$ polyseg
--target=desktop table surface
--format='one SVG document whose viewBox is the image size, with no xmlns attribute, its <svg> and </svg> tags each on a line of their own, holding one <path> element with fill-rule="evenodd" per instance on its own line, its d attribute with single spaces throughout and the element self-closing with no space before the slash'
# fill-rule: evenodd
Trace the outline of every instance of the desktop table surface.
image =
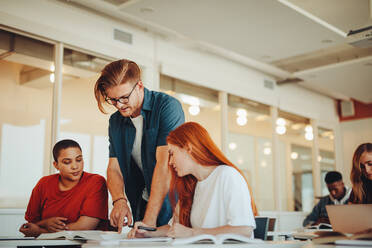
<svg viewBox="0 0 372 248">
<path fill-rule="evenodd" d="M 246 244 L 242 243 L 234 244 L 223 244 L 219 245 L 207 244 L 190 244 L 182 245 L 160 244 L 134 244 L 136 243 L 130 244 L 127 243 L 119 245 L 109 245 L 91 244 L 88 242 L 82 245 L 82 248 L 114 248 L 123 247 L 144 248 L 155 247 L 159 248 L 163 247 L 167 248 L 171 247 L 182 248 L 205 248 L 213 246 L 213 248 L 334 248 L 336 245 L 316 245 L 309 241 L 295 241 L 267 241 L 261 244 Z"/>
<path fill-rule="evenodd" d="M 52 246 L 69 247 L 82 247 L 80 246 L 84 243 L 83 241 L 67 240 L 40 240 L 35 239 L 31 240 L 0 240 L 0 247 L 18 247 L 20 246 L 25 247 L 30 246 L 39 247 L 37 246 L 44 247 Z"/>
<path fill-rule="evenodd" d="M 18 247 L 20 246 L 25 247 L 29 246 L 38 247 L 47 247 L 51 246 L 70 247 L 95 248 L 113 248 L 124 247 L 143 248 L 147 248 L 156 246 L 158 248 L 164 247 L 169 248 L 169 247 L 186 248 L 206 248 L 211 246 L 211 244 L 192 244 L 172 246 L 171 244 L 142 244 L 135 243 L 131 244 L 126 243 L 122 244 L 90 244 L 89 242 L 85 243 L 83 241 L 61 240 L 0 240 L 0 247 Z M 337 246 L 333 245 L 318 245 L 314 244 L 310 241 L 299 241 L 294 240 L 290 241 L 267 241 L 261 244 L 245 244 L 241 243 L 237 244 L 231 244 L 213 245 L 214 248 L 333 248 Z"/>
</svg>

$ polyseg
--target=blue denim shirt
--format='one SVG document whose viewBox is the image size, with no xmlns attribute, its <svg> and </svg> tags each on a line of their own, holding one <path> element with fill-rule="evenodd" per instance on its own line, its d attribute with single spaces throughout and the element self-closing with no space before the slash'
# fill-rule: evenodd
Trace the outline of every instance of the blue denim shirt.
<svg viewBox="0 0 372 248">
<path fill-rule="evenodd" d="M 133 212 L 137 209 L 137 205 L 141 197 L 145 186 L 150 193 L 153 173 L 156 163 L 156 151 L 157 147 L 166 145 L 166 138 L 170 132 L 176 128 L 184 122 L 184 114 L 180 102 L 176 99 L 164 93 L 152 91 L 144 88 L 144 98 L 141 113 L 143 117 L 143 131 L 141 151 L 141 156 L 143 168 L 143 174 L 136 164 L 131 155 L 135 138 L 136 130 L 129 117 L 123 117 L 118 111 L 111 115 L 109 122 L 109 157 L 117 157 L 124 180 L 126 194 L 130 203 Z M 157 219 L 157 225 L 166 225 L 172 216 L 172 210 L 170 204 L 168 194 L 164 201 Z"/>
</svg>

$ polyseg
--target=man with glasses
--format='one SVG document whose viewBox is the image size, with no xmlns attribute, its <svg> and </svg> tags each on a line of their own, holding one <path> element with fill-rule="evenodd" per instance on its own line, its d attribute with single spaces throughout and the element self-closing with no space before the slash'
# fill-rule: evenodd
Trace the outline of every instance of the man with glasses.
<svg viewBox="0 0 372 248">
<path fill-rule="evenodd" d="M 113 200 L 113 208 L 110 215 L 110 222 L 112 226 L 118 227 L 120 233 L 123 225 L 132 224 L 132 213 L 135 221 L 142 221 L 146 224 L 151 226 L 167 224 L 172 215 L 172 211 L 167 194 L 169 189 L 168 152 L 166 144 L 166 138 L 169 133 L 184 122 L 184 114 L 180 102 L 174 98 L 166 94 L 149 90 L 144 87 L 140 77 L 140 69 L 136 63 L 128 60 L 120 60 L 108 64 L 103 70 L 95 85 L 95 95 L 100 111 L 106 113 L 103 107 L 104 102 L 114 106 L 118 111 L 111 115 L 109 122 L 109 162 L 107 170 L 107 184 Z"/>
<path fill-rule="evenodd" d="M 303 226 L 317 225 L 321 223 L 330 224 L 326 209 L 326 205 L 337 205 L 344 204 L 348 203 L 351 191 L 351 188 L 346 188 L 342 179 L 342 174 L 336 171 L 328 171 L 325 177 L 325 181 L 327 185 L 328 190 L 330 194 L 321 198 L 316 206 L 315 205 L 311 213 L 307 216 L 303 222 Z"/>
</svg>

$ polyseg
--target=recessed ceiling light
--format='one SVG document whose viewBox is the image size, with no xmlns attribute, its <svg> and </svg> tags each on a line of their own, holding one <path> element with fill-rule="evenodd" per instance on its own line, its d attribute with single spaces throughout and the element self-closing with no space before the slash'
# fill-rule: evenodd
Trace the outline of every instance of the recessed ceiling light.
<svg viewBox="0 0 372 248">
<path fill-rule="evenodd" d="M 329 39 L 325 39 L 320 42 L 325 43 L 331 43 L 334 41 Z"/>
<path fill-rule="evenodd" d="M 154 9 L 150 7 L 142 7 L 141 9 L 140 7 L 140 12 L 145 13 L 150 13 L 154 12 Z"/>
</svg>

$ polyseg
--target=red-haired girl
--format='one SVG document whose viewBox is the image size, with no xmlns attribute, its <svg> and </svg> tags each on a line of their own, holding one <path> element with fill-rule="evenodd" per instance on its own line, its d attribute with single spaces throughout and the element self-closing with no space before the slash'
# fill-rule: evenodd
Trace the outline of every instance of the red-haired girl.
<svg viewBox="0 0 372 248">
<path fill-rule="evenodd" d="M 172 131 L 167 138 L 169 154 L 169 164 L 171 172 L 170 196 L 174 211 L 173 219 L 171 224 L 159 227 L 156 232 L 150 232 L 138 228 L 138 226 L 147 226 L 141 222 L 136 222 L 132 231 L 128 234 L 128 238 L 161 236 L 178 237 L 186 237 L 201 234 L 209 234 L 234 233 L 253 238 L 253 231 L 256 226 L 254 216 L 257 215 L 257 210 L 253 201 L 248 184 L 241 171 L 227 159 L 215 144 L 208 133 L 200 124 L 193 122 L 187 122 Z"/>
</svg>

